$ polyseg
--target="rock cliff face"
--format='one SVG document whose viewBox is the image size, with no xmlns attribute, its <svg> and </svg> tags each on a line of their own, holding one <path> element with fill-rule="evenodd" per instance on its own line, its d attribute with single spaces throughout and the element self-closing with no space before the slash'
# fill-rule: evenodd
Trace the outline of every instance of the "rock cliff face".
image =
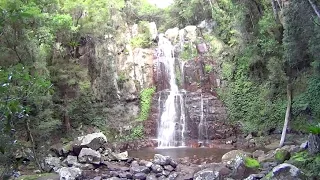
<svg viewBox="0 0 320 180">
<path fill-rule="evenodd" d="M 130 44 L 130 39 L 138 35 L 138 26 L 134 25 L 117 35 L 125 40 L 117 41 L 113 37 L 108 35 L 101 39 L 86 37 L 83 42 L 79 50 L 80 54 L 80 61 L 88 67 L 92 86 L 96 97 L 102 102 L 108 102 L 104 110 L 112 128 L 116 129 L 120 132 L 130 130 L 134 125 L 133 121 L 135 120 L 139 112 L 139 94 L 142 89 L 155 86 L 157 90 L 153 98 L 151 111 L 149 119 L 145 123 L 145 132 L 147 136 L 155 137 L 157 133 L 157 123 L 162 111 L 161 106 L 165 100 L 168 94 L 164 90 L 169 89 L 168 74 L 165 70 L 163 64 L 157 62 L 157 51 L 156 47 L 148 48 L 132 48 Z M 221 81 L 219 75 L 219 65 L 213 58 L 207 55 L 208 47 L 198 35 L 199 28 L 195 26 L 189 26 L 180 30 L 177 28 L 170 29 L 165 33 L 166 37 L 172 41 L 176 48 L 175 52 L 176 58 L 175 62 L 176 76 L 176 80 L 179 88 L 184 90 L 187 126 L 187 134 L 190 139 L 208 139 L 225 138 L 232 135 L 232 128 L 226 125 L 226 110 L 223 104 L 219 99 L 216 91 L 221 85 Z M 154 23 L 149 23 L 150 31 L 152 39 L 157 40 L 157 30 Z M 193 53 L 188 59 L 184 59 L 180 58 L 184 52 L 188 50 Z M 199 127 L 200 120 L 205 122 L 205 127 Z M 199 134 L 199 128 L 201 128 L 203 132 Z"/>
</svg>

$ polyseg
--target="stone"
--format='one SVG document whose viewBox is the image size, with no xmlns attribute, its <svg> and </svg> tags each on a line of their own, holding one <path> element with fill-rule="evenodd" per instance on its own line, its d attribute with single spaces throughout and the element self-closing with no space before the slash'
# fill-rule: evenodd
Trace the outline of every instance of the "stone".
<svg viewBox="0 0 320 180">
<path fill-rule="evenodd" d="M 188 26 L 187 26 L 184 28 L 186 33 L 185 36 L 185 40 L 192 41 L 190 42 L 195 42 L 197 38 L 197 27 L 195 26 L 190 25 Z"/>
<path fill-rule="evenodd" d="M 267 145 L 268 146 L 265 146 L 266 149 L 270 149 L 273 150 L 278 148 L 279 146 L 279 142 L 277 141 L 273 142 L 272 143 Z"/>
<path fill-rule="evenodd" d="M 231 165 L 233 170 L 232 175 L 233 178 L 242 178 L 240 179 L 244 178 L 245 173 L 248 168 L 246 167 L 245 162 L 245 157 L 243 156 L 236 156 L 236 157 L 233 161 L 232 159 Z"/>
<path fill-rule="evenodd" d="M 79 168 L 73 167 L 63 167 L 57 171 L 60 177 L 60 180 L 75 180 L 81 176 L 82 172 Z"/>
<path fill-rule="evenodd" d="M 72 166 L 78 163 L 78 159 L 77 156 L 68 155 L 65 161 L 68 166 Z"/>
<path fill-rule="evenodd" d="M 82 169 L 80 170 L 94 170 L 95 169 L 94 165 L 86 163 L 86 164 L 81 163 L 77 163 L 72 166 Z"/>
<path fill-rule="evenodd" d="M 170 171 L 166 170 L 165 170 L 161 173 L 166 177 L 168 177 L 170 175 Z"/>
<path fill-rule="evenodd" d="M 44 170 L 48 172 L 51 172 L 53 169 L 53 171 L 57 171 L 58 169 L 62 167 L 61 161 L 60 158 L 56 157 L 46 157 L 44 160 Z"/>
<path fill-rule="evenodd" d="M 305 177 L 303 173 L 296 167 L 292 165 L 287 163 L 283 163 L 273 168 L 271 172 L 266 175 L 267 180 L 268 179 L 275 180 L 300 180 L 305 179 Z"/>
<path fill-rule="evenodd" d="M 132 174 L 129 172 L 121 172 L 123 173 L 119 173 L 119 177 L 122 178 L 132 179 Z"/>
<path fill-rule="evenodd" d="M 98 150 L 99 148 L 104 146 L 107 142 L 107 139 L 105 135 L 101 132 L 97 133 L 88 134 L 84 136 L 78 137 L 78 139 L 77 139 L 82 147 L 86 147 L 90 148 L 94 150 Z"/>
<path fill-rule="evenodd" d="M 275 154 L 275 159 L 278 163 L 282 163 L 287 160 L 289 160 L 291 156 L 289 151 L 280 149 L 281 150 L 277 150 Z"/>
<path fill-rule="evenodd" d="M 308 150 L 310 154 L 315 154 L 319 152 L 320 152 L 320 135 L 316 134 L 310 134 L 308 140 L 309 144 L 308 142 Z"/>
<path fill-rule="evenodd" d="M 219 172 L 216 172 L 210 169 L 205 169 L 200 171 L 196 173 L 195 172 L 193 179 L 198 180 L 218 180 L 219 178 Z"/>
<path fill-rule="evenodd" d="M 102 180 L 102 177 L 100 176 L 96 176 L 98 177 L 93 178 L 93 180 Z"/>
<path fill-rule="evenodd" d="M 197 49 L 200 54 L 202 54 L 208 52 L 208 49 L 206 44 L 204 43 L 200 43 L 202 44 L 197 44 Z"/>
<path fill-rule="evenodd" d="M 176 161 L 170 158 L 170 163 L 169 164 L 174 168 L 176 168 L 178 164 Z"/>
<path fill-rule="evenodd" d="M 147 167 L 143 166 L 132 166 L 130 169 L 131 172 L 134 173 L 144 173 L 148 174 L 150 171 L 151 170 Z"/>
<path fill-rule="evenodd" d="M 250 134 L 244 139 L 249 140 L 253 138 L 252 134 Z"/>
<path fill-rule="evenodd" d="M 149 174 L 146 178 L 146 180 L 157 180 L 158 178 L 153 174 Z"/>
<path fill-rule="evenodd" d="M 164 36 L 168 39 L 173 43 L 175 43 L 177 40 L 177 38 L 179 34 L 179 28 L 175 27 L 175 28 L 168 29 L 165 33 Z"/>
<path fill-rule="evenodd" d="M 230 151 L 222 156 L 222 162 L 226 162 L 230 161 L 234 159 L 238 156 L 249 156 L 250 153 L 245 152 L 241 150 L 234 150 Z"/>
<path fill-rule="evenodd" d="M 262 174 L 251 174 L 251 175 L 244 179 L 245 180 L 257 180 L 261 179 L 266 175 Z"/>
<path fill-rule="evenodd" d="M 84 163 L 90 163 L 99 165 L 101 161 L 101 154 L 98 152 L 90 148 L 82 148 L 78 157 L 79 162 Z"/>
<path fill-rule="evenodd" d="M 55 144 L 50 147 L 50 151 L 54 152 L 56 155 L 60 156 L 64 156 L 64 157 L 70 153 L 70 151 L 71 153 L 73 149 L 72 148 L 72 143 L 74 142 L 70 142 L 66 144 L 63 144 L 65 145 L 58 143 L 60 144 Z"/>
<path fill-rule="evenodd" d="M 265 154 L 264 151 L 260 150 L 257 150 L 252 153 L 253 158 L 257 158 L 264 155 Z"/>
<path fill-rule="evenodd" d="M 172 160 L 169 156 L 164 156 L 160 154 L 155 154 L 154 157 L 154 163 L 156 164 L 163 165 L 161 166 L 169 165 Z"/>
<path fill-rule="evenodd" d="M 163 167 L 162 166 L 157 164 L 154 164 L 151 166 L 152 172 L 157 173 L 161 173 L 163 171 Z"/>
<path fill-rule="evenodd" d="M 164 169 L 170 171 L 170 172 L 174 170 L 174 168 L 170 165 L 166 165 L 165 167 L 164 165 Z"/>
<path fill-rule="evenodd" d="M 303 150 L 309 149 L 308 148 L 308 141 L 305 142 L 300 145 L 300 149 Z"/>
<path fill-rule="evenodd" d="M 173 180 L 178 179 L 176 178 L 180 175 L 176 172 L 171 172 L 169 176 L 168 177 L 169 180 Z"/>
<path fill-rule="evenodd" d="M 128 160 L 128 153 L 126 150 L 125 152 L 119 153 L 115 153 L 111 152 L 109 155 L 109 158 L 111 155 L 111 159 L 114 160 L 122 160 L 123 161 Z"/>
<path fill-rule="evenodd" d="M 137 173 L 133 175 L 133 179 L 144 180 L 148 177 L 147 176 L 145 173 Z"/>
<path fill-rule="evenodd" d="M 152 168 L 150 167 L 154 164 L 153 163 L 149 161 L 141 160 L 139 163 L 140 165 L 145 166 L 149 168 Z"/>
</svg>

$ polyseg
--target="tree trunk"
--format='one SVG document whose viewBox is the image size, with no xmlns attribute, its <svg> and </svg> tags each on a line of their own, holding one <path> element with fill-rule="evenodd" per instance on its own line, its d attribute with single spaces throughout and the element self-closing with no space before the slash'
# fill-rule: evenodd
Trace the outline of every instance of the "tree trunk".
<svg viewBox="0 0 320 180">
<path fill-rule="evenodd" d="M 319 19 L 320 17 L 320 13 L 318 8 L 317 8 L 316 4 L 311 1 L 313 0 L 308 0 L 314 11 L 318 17 Z"/>
<path fill-rule="evenodd" d="M 41 164 L 40 163 L 38 159 L 38 157 L 36 153 L 35 146 L 35 144 L 32 133 L 31 134 L 31 130 L 29 124 L 29 120 L 26 120 L 25 123 L 26 123 L 27 131 L 29 137 L 31 141 L 32 146 L 32 150 L 34 158 L 34 159 L 40 171 L 41 170 L 42 170 Z"/>
<path fill-rule="evenodd" d="M 292 97 L 292 91 L 290 82 L 287 86 L 287 97 L 288 99 L 286 112 L 284 125 L 283 128 L 280 142 L 279 146 L 282 147 L 284 144 L 286 133 L 289 121 L 290 121 L 291 113 Z"/>
</svg>

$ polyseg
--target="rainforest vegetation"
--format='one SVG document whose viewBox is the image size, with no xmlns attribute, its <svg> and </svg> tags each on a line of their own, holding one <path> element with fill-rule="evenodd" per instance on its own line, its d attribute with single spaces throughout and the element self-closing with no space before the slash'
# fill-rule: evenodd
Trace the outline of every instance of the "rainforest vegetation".
<svg viewBox="0 0 320 180">
<path fill-rule="evenodd" d="M 107 89 L 104 93 L 97 90 L 109 83 L 114 83 L 112 79 L 105 78 L 98 86 L 93 86 L 95 77 L 103 75 L 97 74 L 100 64 L 93 61 L 85 62 L 81 61 L 79 47 L 90 39 L 96 40 L 103 39 L 108 43 L 118 46 L 129 43 L 134 47 L 148 48 L 154 44 L 146 34 L 127 43 L 121 35 L 122 30 L 136 23 L 143 27 L 146 22 L 155 22 L 160 33 L 175 27 L 182 28 L 188 25 L 197 25 L 204 20 L 213 21 L 215 25 L 212 31 L 201 40 L 211 45 L 209 55 L 220 63 L 222 79 L 225 83 L 219 93 L 227 108 L 229 121 L 240 123 L 243 131 L 247 133 L 255 132 L 264 133 L 273 130 L 281 130 L 285 121 L 289 126 L 285 130 L 308 133 L 308 126 L 317 126 L 320 120 L 320 0 L 175 0 L 171 6 L 161 9 L 143 0 L 0 0 L 0 163 L 0 167 L 11 167 L 14 150 L 18 147 L 31 147 L 34 154 L 38 154 L 42 147 L 51 145 L 48 139 L 59 138 L 70 138 L 84 126 L 101 128 L 107 134 L 113 134 L 112 127 L 117 120 L 108 119 L 103 107 L 117 100 L 116 89 Z M 137 121 L 146 120 L 150 109 L 150 100 L 155 89 L 151 87 L 141 91 L 141 112 Z M 143 128 L 140 123 L 132 132 L 132 138 L 143 138 Z M 104 56 L 111 64 L 117 54 L 111 51 Z M 106 69 L 105 74 L 112 73 L 112 70 Z M 35 163 L 39 156 L 35 155 Z M 205 71 L 211 71 L 210 66 Z M 189 55 L 185 54 L 187 60 Z"/>
</svg>

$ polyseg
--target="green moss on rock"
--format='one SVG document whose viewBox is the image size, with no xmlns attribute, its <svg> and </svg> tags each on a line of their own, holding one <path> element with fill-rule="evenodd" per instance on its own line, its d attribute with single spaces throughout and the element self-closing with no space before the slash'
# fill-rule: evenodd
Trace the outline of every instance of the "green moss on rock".
<svg viewBox="0 0 320 180">
<path fill-rule="evenodd" d="M 278 163 L 282 163 L 287 160 L 289 160 L 291 156 L 290 154 L 291 153 L 286 150 L 278 150 L 275 155 L 275 159 Z"/>
<path fill-rule="evenodd" d="M 260 166 L 260 162 L 259 164 L 258 160 L 248 157 L 245 157 L 245 166 L 249 168 L 259 168 Z"/>
</svg>

